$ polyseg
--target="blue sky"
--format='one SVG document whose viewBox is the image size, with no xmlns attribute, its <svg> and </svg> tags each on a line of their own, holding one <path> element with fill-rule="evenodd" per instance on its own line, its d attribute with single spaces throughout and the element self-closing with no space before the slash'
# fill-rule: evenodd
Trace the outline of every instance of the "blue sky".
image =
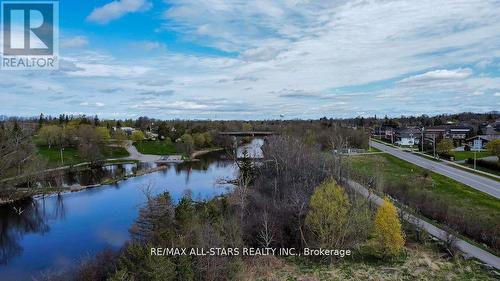
<svg viewBox="0 0 500 281">
<path fill-rule="evenodd" d="M 242 119 L 289 118 L 341 117 L 452 113 L 467 111 L 482 112 L 500 110 L 500 1 L 359 1 L 257 0 L 251 1 L 199 0 L 118 0 L 80 1 L 60 0 L 60 70 L 48 72 L 0 71 L 0 114 L 30 116 L 45 114 L 84 114 L 115 118 L 132 118 L 145 115 L 159 118 Z"/>
</svg>

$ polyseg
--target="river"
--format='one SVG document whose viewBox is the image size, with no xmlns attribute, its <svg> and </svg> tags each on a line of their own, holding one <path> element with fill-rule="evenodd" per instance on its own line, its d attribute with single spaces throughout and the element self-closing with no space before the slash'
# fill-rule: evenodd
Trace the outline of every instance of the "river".
<svg viewBox="0 0 500 281">
<path fill-rule="evenodd" d="M 144 187 L 150 186 L 154 193 L 169 191 L 173 199 L 177 200 L 188 191 L 195 200 L 209 199 L 229 191 L 233 186 L 218 183 L 222 179 L 235 179 L 238 170 L 232 162 L 221 160 L 208 156 L 198 162 L 169 165 L 167 169 L 122 181 L 116 184 L 102 186 L 77 192 L 55 195 L 43 198 L 30 199 L 10 205 L 0 207 L 0 280 L 32 280 L 32 277 L 39 277 L 42 273 L 70 270 L 83 259 L 91 256 L 105 248 L 119 249 L 129 238 L 128 229 L 137 217 L 139 208 L 145 203 Z M 129 172 L 136 167 L 114 165 L 104 169 L 109 175 L 118 171 Z"/>
</svg>

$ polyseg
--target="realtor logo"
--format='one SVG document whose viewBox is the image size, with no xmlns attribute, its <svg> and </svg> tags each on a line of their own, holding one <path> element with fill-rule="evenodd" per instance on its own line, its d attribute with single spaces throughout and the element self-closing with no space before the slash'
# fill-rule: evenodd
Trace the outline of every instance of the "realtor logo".
<svg viewBox="0 0 500 281">
<path fill-rule="evenodd" d="M 58 32 L 58 1 L 1 1 L 2 44 L 1 63 L 1 69 L 17 70 L 21 69 L 36 70 L 43 69 L 52 70 L 58 68 L 58 53 L 59 49 Z"/>
</svg>

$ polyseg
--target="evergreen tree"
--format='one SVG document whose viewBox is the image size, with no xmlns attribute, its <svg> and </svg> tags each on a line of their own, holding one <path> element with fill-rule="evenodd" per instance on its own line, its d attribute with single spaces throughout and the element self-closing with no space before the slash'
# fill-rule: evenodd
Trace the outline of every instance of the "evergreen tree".
<svg viewBox="0 0 500 281">
<path fill-rule="evenodd" d="M 242 154 L 242 158 L 239 164 L 240 174 L 241 179 L 248 183 L 252 183 L 254 176 L 254 167 L 252 162 L 249 156 L 247 149 L 245 149 Z"/>
<path fill-rule="evenodd" d="M 39 127 L 40 129 L 43 125 L 45 121 L 45 119 L 43 113 L 41 113 L 39 118 L 38 125 L 39 123 Z"/>
</svg>

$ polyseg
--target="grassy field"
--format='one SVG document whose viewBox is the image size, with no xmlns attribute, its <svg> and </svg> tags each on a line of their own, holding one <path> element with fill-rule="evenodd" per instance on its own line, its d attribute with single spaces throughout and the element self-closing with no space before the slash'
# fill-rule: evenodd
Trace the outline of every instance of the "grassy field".
<svg viewBox="0 0 500 281">
<path fill-rule="evenodd" d="M 456 151 L 458 152 L 454 152 L 454 159 L 457 160 L 465 160 L 469 158 L 474 158 L 474 152 L 470 151 Z M 477 152 L 476 155 L 477 158 L 481 158 L 491 156 L 491 153 L 488 151 L 479 151 L 481 152 Z"/>
<path fill-rule="evenodd" d="M 367 151 L 368 152 L 382 152 L 380 150 L 374 147 L 370 147 Z"/>
<path fill-rule="evenodd" d="M 373 177 L 376 173 L 382 175 L 384 188 L 391 185 L 399 194 L 403 194 L 409 183 L 413 188 L 407 190 L 406 200 L 415 200 L 411 204 L 427 204 L 429 209 L 420 210 L 425 216 L 437 221 L 454 229 L 458 227 L 457 223 L 468 226 L 457 231 L 474 240 L 479 241 L 477 237 L 461 232 L 470 229 L 489 229 L 490 239 L 500 221 L 500 200 L 441 175 L 432 172 L 390 155 L 384 154 L 350 157 L 354 172 L 366 177 Z M 422 178 L 424 174 L 429 176 L 425 179 L 426 184 L 421 186 L 411 179 L 418 177 Z M 418 201 L 418 193 L 428 195 L 426 202 Z M 401 201 L 406 199 L 395 196 Z M 452 223 L 450 216 L 454 217 Z M 464 216 L 459 218 L 456 216 Z"/>
<path fill-rule="evenodd" d="M 140 153 L 144 154 L 159 155 L 168 155 L 175 154 L 179 153 L 177 151 L 174 143 L 170 142 L 155 140 L 157 141 L 143 141 L 134 143 L 134 145 Z"/>
<path fill-rule="evenodd" d="M 431 172 L 429 172 L 433 182 L 433 193 L 438 196 L 459 204 L 467 208 L 471 211 L 482 213 L 485 211 L 488 214 L 496 214 L 500 217 L 500 200 L 464 185 L 447 177 Z M 354 169 L 365 175 L 371 176 L 376 172 L 382 172 L 385 179 L 394 182 L 403 182 L 408 179 L 411 175 L 423 173 L 425 169 L 390 155 L 386 154 L 377 154 L 379 155 L 356 156 L 351 158 L 351 163 Z"/>
<path fill-rule="evenodd" d="M 468 261 L 458 258 L 451 258 L 445 257 L 438 251 L 431 249 L 427 246 L 412 243 L 406 247 L 406 256 L 403 260 L 395 262 L 375 262 L 347 259 L 343 259 L 331 265 L 307 262 L 297 258 L 290 258 L 262 257 L 247 261 L 245 268 L 245 280 L 360 280 L 497 280 L 495 276 L 472 261 Z"/>
<path fill-rule="evenodd" d="M 61 158 L 60 149 L 53 147 L 49 149 L 48 146 L 38 146 L 38 153 L 42 159 L 47 160 L 49 167 L 56 167 L 61 166 Z M 123 148 L 119 147 L 101 146 L 102 159 L 119 158 L 128 157 L 129 153 Z M 80 163 L 85 162 L 85 160 L 81 158 L 76 147 L 68 147 L 63 150 L 63 155 L 64 165 L 74 165 Z"/>
<path fill-rule="evenodd" d="M 125 148 L 119 147 L 115 147 L 105 146 L 107 147 L 102 147 L 101 150 L 103 154 L 103 158 L 105 159 L 116 158 L 122 158 L 130 156 L 130 155 Z"/>
<path fill-rule="evenodd" d="M 53 147 L 49 149 L 48 146 L 38 146 L 38 152 L 42 159 L 44 159 L 48 161 L 49 166 L 54 167 L 61 166 L 61 158 L 60 149 Z M 63 150 L 63 155 L 64 165 L 73 165 L 83 162 L 85 161 L 79 157 L 77 149 L 72 147 L 68 147 Z"/>
</svg>

